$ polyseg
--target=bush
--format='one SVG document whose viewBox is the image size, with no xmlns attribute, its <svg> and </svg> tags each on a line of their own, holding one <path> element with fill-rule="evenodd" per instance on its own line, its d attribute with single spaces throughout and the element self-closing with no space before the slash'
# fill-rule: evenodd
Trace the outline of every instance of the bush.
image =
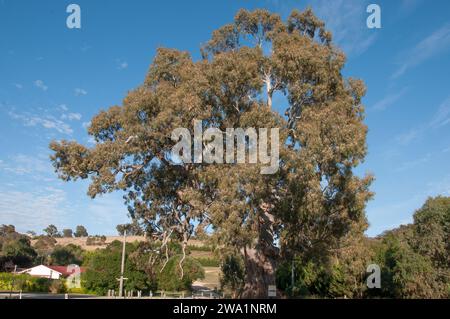
<svg viewBox="0 0 450 319">
<path fill-rule="evenodd" d="M 67 290 L 65 286 L 64 281 L 60 280 L 52 280 L 49 287 L 49 291 L 52 293 L 65 293 Z"/>
<path fill-rule="evenodd" d="M 171 258 L 170 258 L 162 272 L 160 274 L 158 280 L 158 287 L 160 290 L 173 291 L 177 291 L 190 290 L 193 281 L 204 278 L 204 271 L 201 264 L 196 260 L 190 257 L 186 257 L 183 263 L 183 269 L 184 275 L 181 280 L 181 270 L 179 266 L 179 262 L 181 258 L 181 255 L 177 255 Z"/>
<path fill-rule="evenodd" d="M 189 251 L 201 251 L 210 252 L 214 251 L 214 248 L 210 246 L 204 245 L 205 246 L 189 245 L 187 247 Z"/>
<path fill-rule="evenodd" d="M 220 261 L 216 258 L 198 257 L 200 258 L 194 258 L 202 265 L 200 266 L 207 267 L 219 267 L 220 265 Z"/>
<path fill-rule="evenodd" d="M 64 286 L 60 280 L 52 280 L 47 278 L 43 278 L 33 277 L 27 274 L 17 274 L 15 275 L 11 273 L 0 273 L 0 290 L 6 291 L 11 290 L 17 291 L 21 290 L 24 292 L 49 292 L 52 290 L 50 289 L 53 285 L 53 291 L 57 290 L 58 286 L 60 291 Z"/>
<path fill-rule="evenodd" d="M 65 265 L 75 264 L 80 265 L 83 260 L 83 255 L 84 251 L 81 247 L 73 244 L 69 244 L 66 246 L 56 246 L 50 256 L 50 263 L 53 265 L 62 265 L 67 266 Z"/>
<path fill-rule="evenodd" d="M 106 241 L 106 236 L 100 236 L 96 235 L 98 236 L 89 236 L 86 240 L 86 245 L 90 246 L 90 245 L 94 246 L 97 245 L 101 245 L 99 246 L 105 245 Z"/>
<path fill-rule="evenodd" d="M 122 245 L 119 241 L 113 241 L 106 249 L 98 250 L 94 252 L 90 252 L 86 257 L 84 264 L 87 268 L 86 272 L 82 274 L 82 286 L 88 291 L 100 295 L 105 295 L 109 289 L 118 289 L 118 282 L 116 278 L 120 277 L 120 272 Z M 138 268 L 135 263 L 130 257 L 136 249 L 136 245 L 131 243 L 127 243 L 126 248 L 127 255 L 125 263 L 125 268 L 124 277 L 128 278 L 124 284 L 124 289 L 129 290 L 140 290 L 146 293 L 151 290 L 154 290 L 155 286 L 150 277 L 143 271 Z"/>
</svg>

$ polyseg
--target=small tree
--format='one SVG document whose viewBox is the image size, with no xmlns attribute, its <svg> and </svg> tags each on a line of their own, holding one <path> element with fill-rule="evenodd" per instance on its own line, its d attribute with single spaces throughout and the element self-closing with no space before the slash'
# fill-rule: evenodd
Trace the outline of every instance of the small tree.
<svg viewBox="0 0 450 319">
<path fill-rule="evenodd" d="M 47 261 L 48 256 L 50 255 L 54 248 L 56 244 L 56 240 L 52 237 L 46 236 L 40 236 L 36 242 L 35 241 L 34 247 L 36 250 L 38 254 L 39 263 L 43 263 Z"/>
<path fill-rule="evenodd" d="M 56 265 L 66 265 L 75 264 L 80 265 L 83 260 L 83 256 L 84 250 L 79 246 L 71 244 L 65 246 L 56 246 L 50 256 L 50 260 L 51 264 Z"/>
<path fill-rule="evenodd" d="M 116 226 L 117 231 L 120 236 L 124 236 L 123 235 L 126 230 L 128 236 L 140 236 L 143 234 L 142 230 L 136 222 L 132 222 L 134 223 L 122 224 L 120 224 Z"/>
<path fill-rule="evenodd" d="M 25 236 L 21 236 L 18 238 L 14 238 L 8 239 L 1 245 L 0 250 L 0 271 L 4 270 L 7 264 L 17 265 L 20 267 L 27 267 L 31 265 L 34 261 L 36 254 L 35 250 L 31 247 L 29 239 Z"/>
<path fill-rule="evenodd" d="M 74 237 L 73 236 L 73 232 L 72 229 L 63 229 L 62 234 L 63 232 L 63 237 L 70 238 Z"/>
<path fill-rule="evenodd" d="M 56 226 L 52 224 L 51 223 L 48 227 L 43 230 L 49 237 L 57 237 L 58 233 L 58 230 Z"/>
<path fill-rule="evenodd" d="M 74 234 L 75 237 L 87 237 L 88 235 L 88 233 L 85 227 L 81 225 L 78 225 L 76 228 L 76 230 Z"/>
<path fill-rule="evenodd" d="M 245 273 L 243 262 L 239 256 L 233 255 L 227 255 L 221 267 L 222 277 L 221 275 L 220 281 L 222 288 L 228 287 L 232 292 L 233 298 L 238 298 L 244 285 Z"/>
</svg>

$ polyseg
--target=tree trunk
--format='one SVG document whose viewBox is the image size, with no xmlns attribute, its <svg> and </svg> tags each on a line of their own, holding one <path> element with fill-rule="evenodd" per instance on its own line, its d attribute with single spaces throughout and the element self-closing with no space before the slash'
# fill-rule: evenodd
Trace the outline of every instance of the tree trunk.
<svg viewBox="0 0 450 319">
<path fill-rule="evenodd" d="M 255 247 L 243 249 L 246 274 L 245 277 L 245 283 L 242 296 L 244 298 L 268 298 L 268 285 L 275 285 L 276 281 L 275 274 L 279 250 L 274 243 L 274 217 L 269 211 L 270 205 L 263 203 L 260 207 L 262 211 L 258 217 L 259 222 L 258 231 L 259 235 Z"/>
<path fill-rule="evenodd" d="M 244 256 L 245 268 L 246 272 L 244 290 L 243 288 L 242 298 L 268 298 L 268 285 L 275 285 L 275 277 L 276 263 L 274 259 L 260 251 L 254 248 L 249 249 L 245 249 Z"/>
</svg>

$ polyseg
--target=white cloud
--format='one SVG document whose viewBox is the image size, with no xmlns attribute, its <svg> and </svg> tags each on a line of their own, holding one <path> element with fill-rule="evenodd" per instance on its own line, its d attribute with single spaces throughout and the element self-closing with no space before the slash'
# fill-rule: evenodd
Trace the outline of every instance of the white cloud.
<svg viewBox="0 0 450 319">
<path fill-rule="evenodd" d="M 123 70 L 127 68 L 128 67 L 128 63 L 126 61 L 122 61 L 118 60 L 117 63 L 117 69 L 119 70 Z"/>
<path fill-rule="evenodd" d="M 89 136 L 87 140 L 87 143 L 92 145 L 96 145 L 97 143 L 97 142 L 94 137 L 90 136 Z"/>
<path fill-rule="evenodd" d="M 73 133 L 73 131 L 69 124 L 66 123 L 52 116 L 45 116 L 45 117 L 24 113 L 20 114 L 10 110 L 9 114 L 12 118 L 20 121 L 26 126 L 41 126 L 47 129 L 54 129 L 60 133 L 69 135 Z"/>
<path fill-rule="evenodd" d="M 430 129 L 438 129 L 445 125 L 450 124 L 450 95 L 447 99 L 442 102 L 433 116 L 431 120 L 426 123 L 422 125 L 412 129 L 405 133 L 401 134 L 396 137 L 397 142 L 401 144 L 406 145 L 420 137 Z"/>
<path fill-rule="evenodd" d="M 82 116 L 80 113 L 66 113 L 68 114 L 63 114 L 61 115 L 61 119 L 76 120 L 81 120 Z"/>
<path fill-rule="evenodd" d="M 384 110 L 396 102 L 406 93 L 407 89 L 403 88 L 402 90 L 390 94 L 381 100 L 374 104 L 373 109 L 376 110 L 380 111 Z"/>
<path fill-rule="evenodd" d="M 78 96 L 87 95 L 88 92 L 85 90 L 81 88 L 75 88 L 74 91 L 75 95 Z"/>
<path fill-rule="evenodd" d="M 64 111 L 68 111 L 68 108 L 66 104 L 60 104 L 58 107 L 59 110 Z"/>
<path fill-rule="evenodd" d="M 436 55 L 445 51 L 450 45 L 450 24 L 447 24 L 435 31 L 433 33 L 422 40 L 414 47 L 406 51 L 398 58 L 401 62 L 399 67 L 396 71 L 392 76 L 394 79 L 402 75 L 408 70 L 422 63 L 432 57 Z"/>
<path fill-rule="evenodd" d="M 115 229 L 116 225 L 121 222 L 127 222 L 128 218 L 127 219 L 128 212 L 124 204 L 122 199 L 116 194 L 108 194 L 96 198 L 90 201 L 87 207 L 87 210 L 90 221 L 90 224 L 95 225 L 96 228 L 109 229 Z"/>
<path fill-rule="evenodd" d="M 395 138 L 398 143 L 403 145 L 407 145 L 417 138 L 422 134 L 423 130 L 422 128 L 415 128 L 417 129 L 412 129 L 405 133 L 403 133 L 399 135 Z"/>
<path fill-rule="evenodd" d="M 89 121 L 85 122 L 84 123 L 83 121 L 82 126 L 84 129 L 88 129 L 91 124 L 91 122 Z"/>
<path fill-rule="evenodd" d="M 429 194 L 439 195 L 450 196 L 450 175 L 446 175 L 440 180 L 428 183 L 427 185 L 428 189 Z"/>
<path fill-rule="evenodd" d="M 450 97 L 449 97 L 444 101 L 442 102 L 433 118 L 430 123 L 430 126 L 434 128 L 438 128 L 442 126 L 446 125 L 450 123 Z"/>
<path fill-rule="evenodd" d="M 0 192 L 0 214 L 2 223 L 13 224 L 23 231 L 30 229 L 40 231 L 48 225 L 53 224 L 59 225 L 64 224 L 68 208 L 66 205 L 66 193 L 62 190 L 51 187 L 46 187 L 33 191 L 22 191 L 8 190 Z"/>
<path fill-rule="evenodd" d="M 401 11 L 405 14 L 408 14 L 412 12 L 416 9 L 421 5 L 423 1 L 421 0 L 401 0 L 400 7 Z"/>
<path fill-rule="evenodd" d="M 18 89 L 22 89 L 23 87 L 23 85 L 19 83 L 14 83 L 13 85 Z"/>
<path fill-rule="evenodd" d="M 431 158 L 431 154 L 429 153 L 424 156 L 414 160 L 405 162 L 399 165 L 397 169 L 397 171 L 404 171 L 409 170 L 415 167 L 428 162 Z"/>
<path fill-rule="evenodd" d="M 18 154 L 11 157 L 7 164 L 5 161 L 1 161 L 0 165 L 0 169 L 20 175 L 37 174 L 44 173 L 48 173 L 52 171 L 52 167 L 50 162 L 48 158 L 44 160 L 44 156 L 38 157 L 34 156 L 30 156 L 22 154 Z"/>
<path fill-rule="evenodd" d="M 319 18 L 323 19 L 327 28 L 331 30 L 333 34 L 333 41 L 342 47 L 345 53 L 352 55 L 359 55 L 366 51 L 376 40 L 376 34 L 367 28 L 366 24 L 367 12 L 366 14 L 367 1 L 353 0 L 336 0 L 332 1 L 322 0 L 317 0 L 312 2 L 312 8 Z"/>
<path fill-rule="evenodd" d="M 34 85 L 44 91 L 47 91 L 48 87 L 49 86 L 46 86 L 42 80 L 36 80 L 35 82 L 34 80 Z"/>
</svg>

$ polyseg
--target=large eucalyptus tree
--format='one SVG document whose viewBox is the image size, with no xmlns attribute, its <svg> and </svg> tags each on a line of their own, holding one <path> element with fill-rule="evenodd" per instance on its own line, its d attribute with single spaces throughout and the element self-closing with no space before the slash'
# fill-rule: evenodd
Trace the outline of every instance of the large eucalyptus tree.
<svg viewBox="0 0 450 319">
<path fill-rule="evenodd" d="M 102 193 L 122 190 L 131 217 L 140 223 L 147 233 L 158 236 L 165 250 L 168 240 L 180 240 L 184 254 L 190 235 L 206 233 L 224 251 L 242 256 L 245 266 L 245 284 L 242 297 L 267 297 L 267 285 L 275 283 L 275 269 L 280 259 L 297 255 L 326 261 L 340 245 L 341 239 L 354 229 L 364 230 L 365 220 L 364 207 L 371 194 L 368 189 L 372 176 L 358 177 L 352 171 L 363 160 L 366 153 L 366 127 L 363 122 L 364 109 L 360 102 L 366 90 L 362 81 L 344 78 L 341 73 L 345 60 L 344 54 L 333 44 L 331 34 L 309 9 L 303 12 L 293 11 L 285 23 L 278 15 L 265 10 L 239 11 L 233 22 L 213 32 L 212 38 L 202 48 L 202 60 L 194 61 L 188 53 L 173 49 L 159 48 L 142 85 L 129 93 L 120 106 L 113 106 L 94 117 L 88 130 L 98 143 L 90 148 L 71 141 L 53 141 L 50 146 L 53 151 L 52 161 L 60 177 L 66 181 L 79 178 L 90 178 L 89 196 L 93 197 Z M 195 120 L 202 120 L 203 127 L 230 128 L 280 128 L 280 169 L 274 174 L 260 175 L 260 164 L 226 164 L 180 163 L 171 156 L 173 130 L 180 127 L 192 128 Z M 277 102 L 285 99 L 287 107 L 284 114 L 279 114 Z"/>
</svg>

